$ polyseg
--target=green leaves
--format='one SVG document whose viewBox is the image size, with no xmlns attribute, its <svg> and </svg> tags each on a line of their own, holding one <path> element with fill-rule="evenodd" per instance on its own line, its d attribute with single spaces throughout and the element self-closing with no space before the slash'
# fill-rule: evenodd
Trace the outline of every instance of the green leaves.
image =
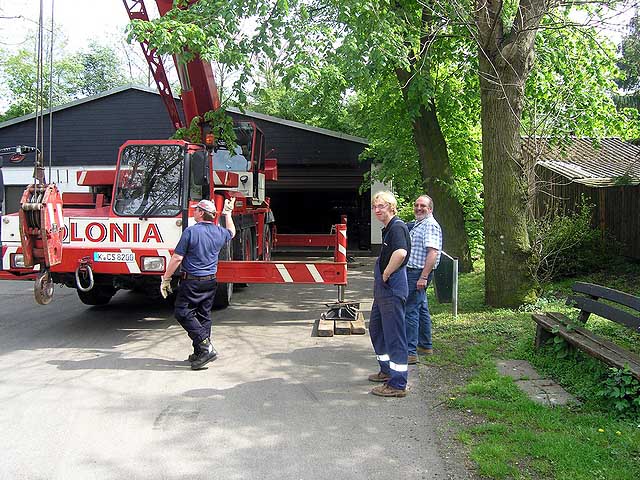
<svg viewBox="0 0 640 480">
<path fill-rule="evenodd" d="M 44 108 L 59 105 L 81 97 L 100 93 L 123 84 L 128 83 L 119 59 L 112 48 L 94 43 L 90 43 L 85 51 L 72 55 L 65 55 L 60 48 L 52 66 L 52 78 L 48 67 L 43 69 L 44 81 L 44 99 L 40 102 Z M 0 120 L 6 120 L 35 112 L 37 103 L 37 67 L 33 52 L 22 49 L 13 54 L 2 55 L 0 62 L 0 76 L 3 85 L 10 93 L 11 102 L 6 112 L 0 116 Z M 48 97 L 51 86 L 51 98 Z"/>
<path fill-rule="evenodd" d="M 636 9 L 636 13 L 630 22 L 627 33 L 624 37 L 620 46 L 620 51 L 622 55 L 618 62 L 618 66 L 624 75 L 618 80 L 618 84 L 624 89 L 636 94 L 640 93 L 640 9 Z"/>
<path fill-rule="evenodd" d="M 631 372 L 628 367 L 621 369 L 612 367 L 608 369 L 608 376 L 604 381 L 601 389 L 597 392 L 599 396 L 608 399 L 612 401 L 615 409 L 620 413 L 631 416 L 640 416 L 640 382 L 632 376 Z"/>
<path fill-rule="evenodd" d="M 631 112 L 617 111 L 611 94 L 617 90 L 616 82 L 621 75 L 615 63 L 615 49 L 607 40 L 600 37 L 594 29 L 569 27 L 557 29 L 557 19 L 547 19 L 536 41 L 536 63 L 526 87 L 527 107 L 524 111 L 523 122 L 524 132 L 529 135 L 548 136 L 562 141 L 571 136 L 581 136 L 599 138 L 607 136 L 618 136 L 631 139 L 638 131 L 638 120 L 634 119 Z"/>
</svg>

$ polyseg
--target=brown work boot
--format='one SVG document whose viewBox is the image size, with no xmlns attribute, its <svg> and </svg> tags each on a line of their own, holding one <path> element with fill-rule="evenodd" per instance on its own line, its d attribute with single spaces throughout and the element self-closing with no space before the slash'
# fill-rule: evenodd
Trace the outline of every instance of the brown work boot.
<svg viewBox="0 0 640 480">
<path fill-rule="evenodd" d="M 385 383 L 385 384 L 375 387 L 370 391 L 373 395 L 385 397 L 405 397 L 407 394 L 406 390 L 397 389 L 392 387 Z"/>
<path fill-rule="evenodd" d="M 368 380 L 372 382 L 378 382 L 376 383 L 385 382 L 389 380 L 390 380 L 391 376 L 382 372 L 382 371 L 377 372 L 379 373 L 373 374 L 368 376 Z"/>
<path fill-rule="evenodd" d="M 417 346 L 417 353 L 423 355 L 432 355 L 433 353 L 433 349 L 431 348 L 425 348 Z"/>
<path fill-rule="evenodd" d="M 408 365 L 414 365 L 418 363 L 418 359 L 416 355 L 409 355 L 408 358 Z"/>
</svg>

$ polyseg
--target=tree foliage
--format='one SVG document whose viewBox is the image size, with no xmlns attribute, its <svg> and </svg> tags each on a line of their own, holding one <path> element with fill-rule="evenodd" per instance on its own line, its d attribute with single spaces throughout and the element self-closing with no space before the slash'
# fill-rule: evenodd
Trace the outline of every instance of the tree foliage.
<svg viewBox="0 0 640 480">
<path fill-rule="evenodd" d="M 42 97 L 38 99 L 37 61 L 33 52 L 23 49 L 13 53 L 4 52 L 0 61 L 0 79 L 9 93 L 9 104 L 5 112 L 0 115 L 0 120 L 6 120 L 35 112 L 39 102 L 43 109 L 63 104 L 84 96 L 96 94 L 128 82 L 122 70 L 118 58 L 110 47 L 91 44 L 87 51 L 73 55 L 64 55 L 54 59 L 50 71 L 48 63 L 43 66 Z M 51 98 L 48 97 L 51 90 Z"/>
<path fill-rule="evenodd" d="M 123 72 L 122 64 L 117 54 L 112 48 L 92 42 L 85 51 L 76 54 L 73 58 L 75 62 L 81 69 L 77 78 L 79 93 L 84 96 L 88 96 L 95 95 L 108 90 L 127 83 L 127 78 Z"/>
<path fill-rule="evenodd" d="M 624 37 L 620 45 L 621 56 L 618 65 L 624 73 L 624 77 L 618 82 L 621 87 L 631 93 L 640 94 L 640 9 L 636 9 L 635 14 L 629 24 L 627 33 Z"/>
<path fill-rule="evenodd" d="M 527 290 L 526 260 L 531 251 L 527 236 L 527 209 L 528 181 L 520 150 L 521 135 L 541 135 L 568 138 L 572 135 L 604 136 L 628 133 L 637 124 L 629 112 L 616 112 L 610 97 L 616 75 L 611 46 L 600 41 L 592 30 L 566 30 L 572 25 L 571 8 L 539 0 L 496 2 L 417 2 L 410 0 L 249 1 L 202 0 L 185 12 L 176 10 L 156 22 L 131 24 L 131 36 L 149 41 L 161 52 L 188 56 L 195 54 L 238 68 L 236 99 L 243 105 L 249 78 L 254 87 L 254 107 L 272 114 L 366 137 L 371 141 L 367 154 L 381 161 L 379 175 L 392 180 L 400 195 L 410 198 L 424 189 L 441 188 L 465 206 L 465 218 L 477 220 L 484 214 L 485 245 L 491 245 L 487 275 L 491 304 L 515 305 Z M 446 150 L 438 170 L 430 170 L 435 164 L 426 162 L 433 133 Z M 239 26 L 250 17 L 254 28 L 248 31 Z"/>
<path fill-rule="evenodd" d="M 545 136 L 562 142 L 572 136 L 599 138 L 607 136 L 618 136 L 631 139 L 629 127 L 634 127 L 630 115 L 617 110 L 611 94 L 617 90 L 616 83 L 622 76 L 615 62 L 615 47 L 609 40 L 598 35 L 594 28 L 577 28 L 568 26 L 562 29 L 554 28 L 558 19 L 548 19 L 543 22 L 535 43 L 536 61 L 526 85 L 526 104 L 523 114 L 523 134 L 531 136 Z"/>
</svg>

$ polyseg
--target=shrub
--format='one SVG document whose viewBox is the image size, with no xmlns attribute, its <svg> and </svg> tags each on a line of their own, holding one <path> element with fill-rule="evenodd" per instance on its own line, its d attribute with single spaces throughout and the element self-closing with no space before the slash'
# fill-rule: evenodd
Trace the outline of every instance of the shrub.
<svg viewBox="0 0 640 480">
<path fill-rule="evenodd" d="M 609 265 L 616 258 L 618 249 L 616 243 L 608 239 L 603 239 L 600 231 L 591 226 L 591 220 L 594 206 L 586 203 L 583 199 L 576 212 L 568 213 L 553 211 L 533 221 L 529 232 L 532 251 L 530 270 L 532 276 L 537 283 L 541 284 L 556 279 L 593 272 Z"/>
</svg>

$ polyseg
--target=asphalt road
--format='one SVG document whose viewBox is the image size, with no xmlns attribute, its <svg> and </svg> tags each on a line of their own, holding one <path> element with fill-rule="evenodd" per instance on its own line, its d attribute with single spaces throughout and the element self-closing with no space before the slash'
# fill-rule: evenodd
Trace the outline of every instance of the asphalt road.
<svg viewBox="0 0 640 480">
<path fill-rule="evenodd" d="M 336 299 L 334 286 L 283 286 L 253 285 L 234 294 L 232 308 L 214 312 L 213 340 L 220 357 L 204 371 L 191 371 L 185 359 L 190 352 L 190 340 L 173 318 L 171 309 L 130 292 L 119 292 L 106 307 L 88 307 L 79 302 L 74 290 L 57 287 L 53 303 L 42 307 L 33 301 L 31 282 L 0 282 L 0 479 L 333 479 L 448 479 L 434 436 L 433 419 L 421 398 L 416 371 L 409 372 L 412 391 L 404 400 L 372 397 L 367 375 L 378 370 L 368 336 L 313 337 L 312 327 L 327 303 Z M 347 299 L 370 303 L 372 282 L 370 258 L 350 269 Z"/>
</svg>

